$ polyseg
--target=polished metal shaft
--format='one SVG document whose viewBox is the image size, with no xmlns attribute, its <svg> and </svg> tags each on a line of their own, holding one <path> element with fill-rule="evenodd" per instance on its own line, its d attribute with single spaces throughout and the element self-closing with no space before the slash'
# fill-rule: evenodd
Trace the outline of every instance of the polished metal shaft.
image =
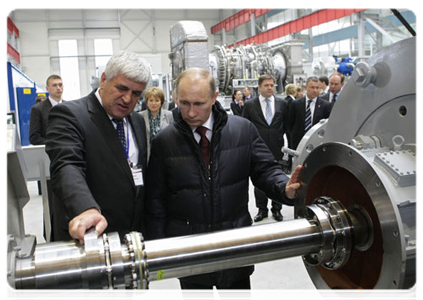
<svg viewBox="0 0 423 300">
<path fill-rule="evenodd" d="M 235 229 L 211 233 L 147 241 L 143 241 L 142 234 L 135 232 L 128 233 L 122 243 L 117 233 L 109 233 L 99 236 L 93 231 L 85 235 L 85 246 L 73 241 L 34 245 L 32 250 L 16 252 L 14 274 L 8 274 L 10 284 L 17 288 L 41 289 L 54 288 L 91 289 L 123 288 L 142 289 L 147 288 L 150 281 L 182 277 L 251 265 L 274 260 L 299 256 L 303 256 L 309 264 L 323 266 L 329 269 L 335 269 L 345 264 L 348 260 L 352 245 L 351 238 L 354 227 L 361 226 L 365 232 L 369 226 L 359 225 L 366 222 L 357 220 L 352 227 L 348 213 L 341 204 L 329 198 L 319 198 L 316 203 L 308 207 L 304 218 L 287 221 Z"/>
<path fill-rule="evenodd" d="M 172 238 L 145 242 L 145 249 L 150 281 L 207 273 L 219 270 L 244 266 L 279 259 L 305 255 L 318 252 L 322 243 L 322 239 L 319 228 L 316 224 L 312 224 L 304 218 L 295 220 L 256 226 L 207 234 Z"/>
</svg>

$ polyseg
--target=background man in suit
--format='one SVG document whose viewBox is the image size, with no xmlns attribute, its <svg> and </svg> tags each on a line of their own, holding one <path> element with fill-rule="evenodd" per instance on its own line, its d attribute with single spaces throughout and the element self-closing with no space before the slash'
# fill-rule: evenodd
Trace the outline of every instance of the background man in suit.
<svg viewBox="0 0 423 300">
<path fill-rule="evenodd" d="M 69 101 L 52 109 L 49 118 L 47 133 L 46 151 L 50 158 L 53 189 L 55 196 L 53 221 L 55 230 L 55 240 L 63 240 L 71 237 L 83 243 L 84 233 L 92 227 L 100 234 L 106 231 L 117 231 L 121 236 L 133 230 L 144 232 L 144 177 L 147 158 L 145 124 L 142 116 L 133 111 L 150 78 L 150 68 L 148 63 L 136 53 L 120 52 L 111 57 L 100 80 L 100 88 L 79 100 Z"/>
<path fill-rule="evenodd" d="M 318 82 L 319 82 L 318 78 L 313 76 L 308 78 L 306 84 L 306 95 L 299 99 L 293 100 L 290 105 L 289 115 L 291 140 L 290 147 L 295 150 L 306 132 L 314 125 L 322 119 L 325 119 L 329 117 L 331 109 L 330 103 L 318 97 L 320 90 Z M 307 108 L 309 108 L 310 113 L 306 119 Z"/>
<path fill-rule="evenodd" d="M 260 186 L 273 199 L 292 205 L 296 189 L 300 187 L 298 177 L 301 167 L 297 168 L 289 180 L 259 135 L 254 125 L 245 119 L 227 114 L 217 99 L 218 94 L 213 76 L 206 70 L 199 68 L 190 68 L 180 74 L 176 82 L 180 112 L 174 122 L 159 132 L 152 142 L 152 149 L 148 169 L 148 238 L 153 239 L 202 233 L 251 226 L 252 221 L 248 209 L 248 192 L 249 178 L 256 185 Z M 180 278 L 181 289 L 211 289 L 215 286 L 219 289 L 250 289 L 250 275 L 253 271 L 253 265 L 211 273 Z"/>
<path fill-rule="evenodd" d="M 44 145 L 46 142 L 46 134 L 48 117 L 51 109 L 58 104 L 63 102 L 62 98 L 63 90 L 63 85 L 62 78 L 58 75 L 53 74 L 48 77 L 46 81 L 46 89 L 49 94 L 49 97 L 35 105 L 31 107 L 29 140 L 32 145 Z M 52 206 L 53 196 L 51 184 L 51 180 L 47 180 L 47 188 L 48 200 L 50 215 L 50 224 L 52 220 Z M 41 196 L 41 182 L 37 181 L 39 194 Z M 46 239 L 49 238 L 45 236 Z"/>
<path fill-rule="evenodd" d="M 275 77 L 265 74 L 260 76 L 258 84 L 259 97 L 249 101 L 245 102 L 243 113 L 243 117 L 251 121 L 257 128 L 261 137 L 272 153 L 277 161 L 281 162 L 283 156 L 281 150 L 284 144 L 284 139 L 283 137 L 286 132 L 288 127 L 287 102 L 273 96 L 275 89 Z M 255 217 L 253 221 L 258 222 L 269 215 L 267 205 L 268 199 L 263 191 L 255 187 L 254 190 L 257 208 L 259 209 L 258 213 Z M 275 220 L 282 221 L 283 217 L 281 213 L 282 204 L 272 201 L 272 213 Z"/>
<path fill-rule="evenodd" d="M 235 115 L 242 116 L 242 112 L 244 107 L 244 101 L 242 100 L 243 96 L 242 92 L 239 90 L 235 90 L 232 97 L 232 101 L 230 105 L 231 110 L 234 116 Z"/>
<path fill-rule="evenodd" d="M 34 145 L 44 145 L 45 143 L 48 117 L 49 113 L 52 107 L 62 102 L 63 87 L 63 83 L 61 77 L 57 75 L 52 75 L 47 78 L 46 83 L 46 89 L 49 94 L 47 101 L 42 101 L 31 108 L 30 125 L 30 143 Z"/>
<path fill-rule="evenodd" d="M 320 94 L 321 97 L 329 91 L 329 80 L 327 76 L 320 76 L 319 79 Z"/>
<path fill-rule="evenodd" d="M 249 87 L 244 87 L 243 92 L 243 100 L 244 102 L 248 100 L 251 100 L 252 99 L 252 95 L 251 88 Z"/>
<path fill-rule="evenodd" d="M 287 84 L 285 87 L 285 93 L 286 97 L 284 99 L 287 103 L 287 111 L 289 112 L 290 105 L 292 101 L 296 99 L 297 91 L 297 86 L 296 85 L 291 83 L 292 84 Z M 288 161 L 283 160 L 283 168 L 285 173 L 290 174 L 292 166 L 292 156 L 289 156 Z M 289 130 L 288 132 L 287 130 L 286 135 L 288 143 L 288 147 L 290 148 L 291 139 Z"/>
<path fill-rule="evenodd" d="M 329 80 L 329 92 L 322 96 L 321 98 L 330 102 L 331 104 L 332 109 L 341 92 L 344 85 L 344 82 L 345 76 L 338 72 L 334 72 L 330 77 Z"/>
</svg>

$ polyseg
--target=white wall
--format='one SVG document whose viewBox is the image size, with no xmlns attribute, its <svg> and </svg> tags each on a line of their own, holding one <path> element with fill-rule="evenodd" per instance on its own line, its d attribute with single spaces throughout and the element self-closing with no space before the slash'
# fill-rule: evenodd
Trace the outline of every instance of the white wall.
<svg viewBox="0 0 423 300">
<path fill-rule="evenodd" d="M 209 36 L 209 48 L 213 48 L 214 42 L 213 37 L 210 32 L 212 26 L 233 14 L 236 10 L 202 9 L 191 9 L 187 10 L 167 9 L 152 10 L 130 9 L 121 10 L 113 9 L 94 10 L 90 9 L 58 9 L 50 10 L 39 9 L 35 10 L 14 10 L 10 16 L 20 32 L 20 42 L 21 70 L 41 86 L 45 86 L 45 81 L 48 76 L 55 73 L 60 75 L 57 41 L 61 39 L 77 39 L 78 43 L 81 95 L 87 95 L 91 89 L 89 82 L 91 76 L 95 74 L 95 69 L 93 40 L 99 38 L 112 38 L 114 51 L 125 50 L 144 54 L 145 58 L 152 64 L 153 72 L 161 74 L 171 73 L 168 55 L 170 51 L 170 42 L 169 31 L 171 26 L 180 20 L 194 20 L 203 22 Z"/>
</svg>

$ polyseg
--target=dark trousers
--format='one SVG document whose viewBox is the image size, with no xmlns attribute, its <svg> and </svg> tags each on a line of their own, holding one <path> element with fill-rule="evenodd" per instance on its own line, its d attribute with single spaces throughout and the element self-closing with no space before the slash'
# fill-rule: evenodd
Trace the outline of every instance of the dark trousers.
<svg viewBox="0 0 423 300">
<path fill-rule="evenodd" d="M 251 300 L 251 296 L 250 275 L 248 277 L 231 285 L 231 286 L 227 288 L 223 288 L 218 286 L 216 288 L 221 300 Z M 182 294 L 184 300 L 214 300 L 213 291 L 213 285 L 205 285 L 179 280 L 181 284 Z"/>
<path fill-rule="evenodd" d="M 260 210 L 268 211 L 267 210 L 269 209 L 267 207 L 268 199 L 265 193 L 261 190 L 255 187 L 254 188 L 254 192 L 256 203 L 256 207 Z M 271 207 L 272 212 L 275 211 L 280 211 L 282 208 L 282 204 L 279 203 L 274 201 L 270 201 L 272 202 L 272 209 Z"/>
</svg>

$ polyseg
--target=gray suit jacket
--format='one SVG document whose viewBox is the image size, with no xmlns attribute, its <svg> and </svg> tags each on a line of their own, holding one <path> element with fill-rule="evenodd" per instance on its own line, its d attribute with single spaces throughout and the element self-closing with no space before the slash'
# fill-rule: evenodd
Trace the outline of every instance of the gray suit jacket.
<svg viewBox="0 0 423 300">
<path fill-rule="evenodd" d="M 90 208 L 98 208 L 105 217 L 108 223 L 107 232 L 117 231 L 121 235 L 134 231 L 144 232 L 144 186 L 135 185 L 131 170 L 128 164 L 125 152 L 119 139 L 118 134 L 105 111 L 97 99 L 94 92 L 81 99 L 64 103 L 51 109 L 48 122 L 47 130 L 46 151 L 51 161 L 50 171 L 53 190 L 55 195 L 53 206 L 53 235 L 55 240 L 69 240 L 68 224 L 71 219 Z M 144 179 L 147 163 L 145 124 L 143 118 L 137 113 L 132 112 L 128 117 L 139 151 L 138 164 L 142 168 Z"/>
<path fill-rule="evenodd" d="M 143 116 L 145 123 L 146 130 L 147 144 L 147 162 L 151 154 L 150 153 L 151 144 L 150 141 L 150 128 L 148 114 L 148 110 L 145 110 L 138 113 Z M 166 127 L 172 123 L 174 119 L 173 117 L 173 113 L 172 112 L 167 110 L 161 109 L 160 128 L 160 130 Z"/>
</svg>

